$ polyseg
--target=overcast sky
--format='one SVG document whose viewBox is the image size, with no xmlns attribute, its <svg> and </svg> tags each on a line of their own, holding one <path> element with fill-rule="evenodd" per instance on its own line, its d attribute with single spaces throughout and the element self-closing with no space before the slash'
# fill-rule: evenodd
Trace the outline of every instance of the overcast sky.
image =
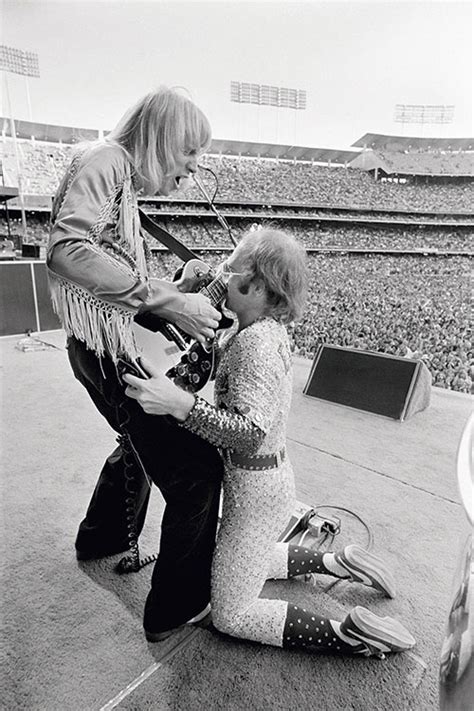
<svg viewBox="0 0 474 711">
<path fill-rule="evenodd" d="M 38 54 L 41 78 L 28 80 L 11 74 L 3 78 L 2 115 L 25 119 L 39 122 L 97 128 L 111 128 L 130 104 L 160 83 L 184 86 L 211 119 L 214 137 L 346 149 L 366 132 L 409 135 L 473 137 L 473 23 L 471 2 L 394 0 L 307 2 L 187 1 L 143 0 L 0 0 L 3 27 L 1 43 Z M 306 111 L 245 106 L 230 102 L 231 80 L 302 89 L 307 91 Z M 449 126 L 402 126 L 393 121 L 396 103 L 455 105 L 454 122 Z"/>
</svg>

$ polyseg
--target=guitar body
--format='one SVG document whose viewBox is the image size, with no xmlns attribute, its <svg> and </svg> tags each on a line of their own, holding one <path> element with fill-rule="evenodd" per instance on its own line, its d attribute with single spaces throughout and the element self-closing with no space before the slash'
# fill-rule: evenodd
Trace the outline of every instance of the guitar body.
<svg viewBox="0 0 474 711">
<path fill-rule="evenodd" d="M 215 369 L 214 340 L 203 345 L 193 341 L 189 335 L 163 319 L 153 314 L 144 313 L 136 317 L 133 329 L 140 352 L 161 371 L 165 372 L 177 385 L 193 392 L 201 391 L 209 381 Z M 226 288 L 219 278 L 214 278 L 211 268 L 199 259 L 192 259 L 185 263 L 179 278 L 175 282 L 182 292 L 201 292 L 209 297 L 213 306 L 218 309 L 226 294 Z M 234 321 L 223 315 L 219 325 L 219 330 L 228 329 Z"/>
<path fill-rule="evenodd" d="M 170 368 L 166 373 L 175 383 L 184 389 L 194 392 L 200 391 L 214 375 L 216 363 L 216 346 L 214 341 L 204 345 L 198 342 L 194 342 L 185 354 L 181 356 L 178 364 Z"/>
<path fill-rule="evenodd" d="M 154 331 L 135 323 L 133 327 L 135 338 L 140 354 L 152 363 L 162 372 L 166 372 L 177 364 L 183 352 L 174 341 L 170 341 L 160 330 Z"/>
</svg>

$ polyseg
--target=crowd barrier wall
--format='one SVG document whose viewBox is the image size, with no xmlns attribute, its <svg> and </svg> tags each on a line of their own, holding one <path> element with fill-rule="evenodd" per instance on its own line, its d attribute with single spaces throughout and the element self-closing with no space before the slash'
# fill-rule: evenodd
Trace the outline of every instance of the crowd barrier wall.
<svg viewBox="0 0 474 711">
<path fill-rule="evenodd" d="M 49 295 L 46 266 L 45 261 L 34 261 L 20 260 L 0 263 L 0 336 L 19 335 L 29 331 L 36 332 L 52 330 L 61 328 L 58 318 L 53 312 Z"/>
</svg>

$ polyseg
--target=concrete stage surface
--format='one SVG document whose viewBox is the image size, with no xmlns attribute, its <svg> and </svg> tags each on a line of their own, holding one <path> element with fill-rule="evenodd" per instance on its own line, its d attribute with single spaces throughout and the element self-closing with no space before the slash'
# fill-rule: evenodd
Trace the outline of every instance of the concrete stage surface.
<svg viewBox="0 0 474 711">
<path fill-rule="evenodd" d="M 265 595 L 284 597 L 339 619 L 356 603 L 401 619 L 418 640 L 413 651 L 378 660 L 341 658 L 280 650 L 226 638 L 209 629 L 188 629 L 159 644 L 148 644 L 142 635 L 141 615 L 151 573 L 151 565 L 136 574 L 118 576 L 113 569 L 118 557 L 78 564 L 74 554 L 74 538 L 104 458 L 115 447 L 115 437 L 72 376 L 64 348 L 63 332 L 42 333 L 41 338 L 59 348 L 24 353 L 15 348 L 20 336 L 1 339 L 3 454 L 2 574 L 4 675 L 1 708 L 53 711 L 97 711 L 101 709 L 218 710 L 356 709 L 362 711 L 406 710 L 426 711 L 438 708 L 438 665 L 460 536 L 464 523 L 455 477 L 455 458 L 459 439 L 473 402 L 469 396 L 433 388 L 430 407 L 403 423 L 309 398 L 302 393 L 312 362 L 296 358 L 294 394 L 289 430 L 288 448 L 295 470 L 299 500 L 314 505 L 331 505 L 351 510 L 369 525 L 375 551 L 383 554 L 396 572 L 398 596 L 392 601 L 359 584 L 341 582 L 330 588 L 334 579 L 321 575 L 314 585 L 300 581 L 267 583 Z M 141 542 L 142 555 L 156 551 L 162 503 L 159 493 L 155 490 Z M 341 511 L 342 528 L 334 543 L 337 548 L 352 540 L 366 544 L 369 534 L 357 517 Z"/>
</svg>

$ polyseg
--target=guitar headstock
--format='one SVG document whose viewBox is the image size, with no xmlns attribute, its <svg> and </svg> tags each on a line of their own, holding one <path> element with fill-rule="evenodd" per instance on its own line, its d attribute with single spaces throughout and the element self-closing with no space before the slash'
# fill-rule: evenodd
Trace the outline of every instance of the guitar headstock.
<svg viewBox="0 0 474 711">
<path fill-rule="evenodd" d="M 175 282 L 179 290 L 183 292 L 198 292 L 205 288 L 213 279 L 213 272 L 211 267 L 200 260 L 196 259 L 192 259 L 184 264 L 180 276 Z"/>
</svg>

